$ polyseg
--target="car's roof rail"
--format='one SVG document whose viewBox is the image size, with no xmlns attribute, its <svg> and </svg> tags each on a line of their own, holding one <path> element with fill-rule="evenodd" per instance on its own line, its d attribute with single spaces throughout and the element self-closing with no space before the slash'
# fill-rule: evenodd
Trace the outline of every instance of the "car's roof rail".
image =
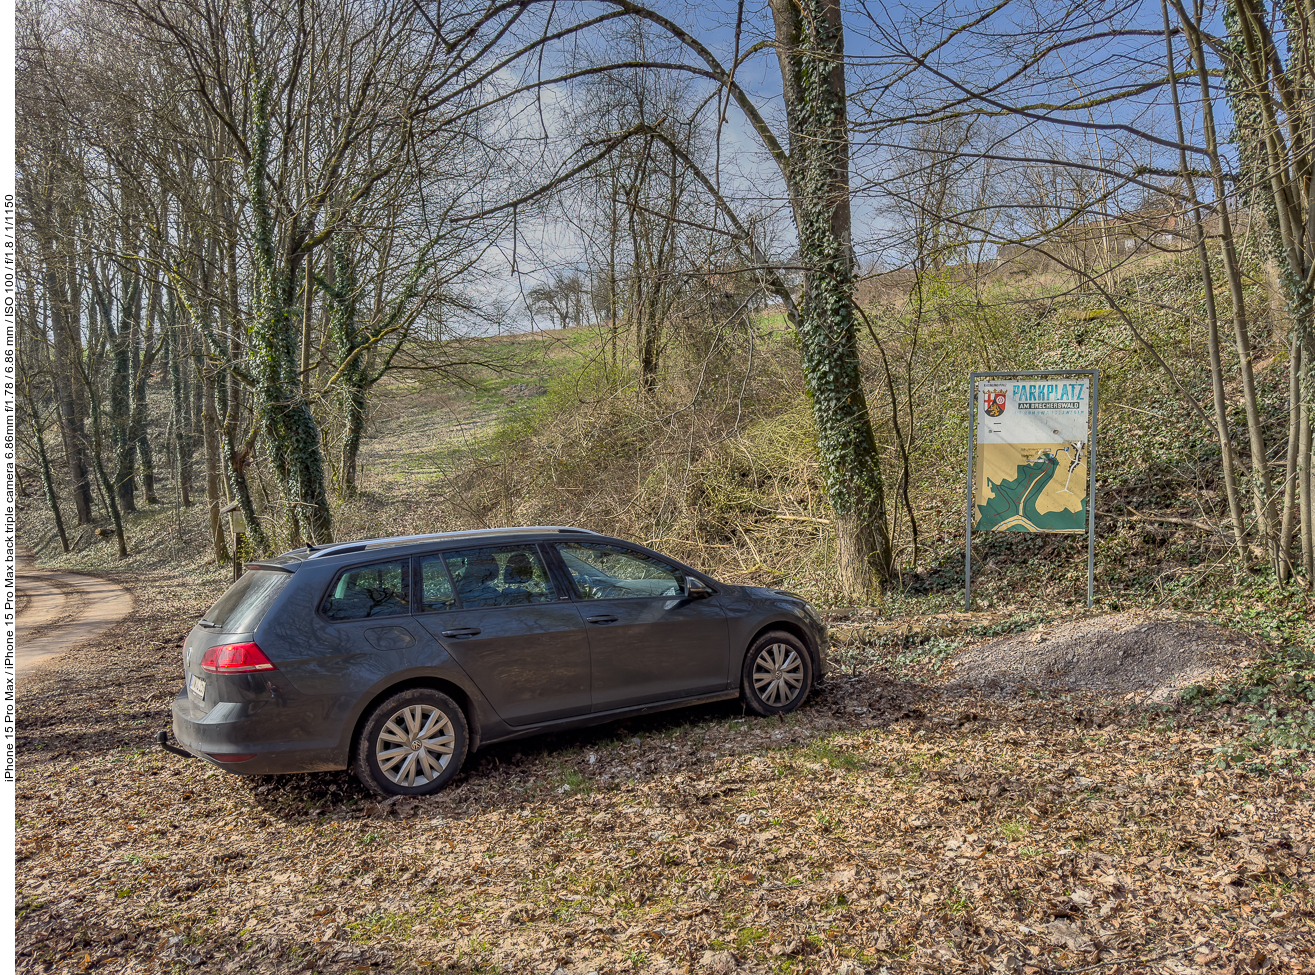
<svg viewBox="0 0 1315 975">
<path fill-rule="evenodd" d="M 332 544 L 322 547 L 310 549 L 307 559 L 323 557 L 349 550 L 361 550 L 368 546 L 417 542 L 433 539 L 481 535 L 529 532 L 551 532 L 594 535 L 601 534 L 588 529 L 566 526 L 526 526 L 516 527 L 464 530 L 438 533 L 367 539 Z"/>
</svg>

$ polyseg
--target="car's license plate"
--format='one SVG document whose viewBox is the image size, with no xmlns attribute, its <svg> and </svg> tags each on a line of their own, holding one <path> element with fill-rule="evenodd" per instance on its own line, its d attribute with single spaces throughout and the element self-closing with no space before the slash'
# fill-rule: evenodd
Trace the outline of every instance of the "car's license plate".
<svg viewBox="0 0 1315 975">
<path fill-rule="evenodd" d="M 189 694 L 200 701 L 204 701 L 206 682 L 192 674 L 189 680 L 188 686 Z"/>
</svg>

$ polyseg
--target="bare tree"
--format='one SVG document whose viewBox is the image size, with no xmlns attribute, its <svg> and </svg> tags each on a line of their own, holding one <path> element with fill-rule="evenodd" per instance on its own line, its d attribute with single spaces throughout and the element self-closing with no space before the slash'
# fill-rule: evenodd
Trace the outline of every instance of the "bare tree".
<svg viewBox="0 0 1315 975">
<path fill-rule="evenodd" d="M 559 329 L 581 325 L 584 319 L 586 303 L 584 282 L 578 273 L 565 274 L 556 272 L 548 283 L 537 285 L 526 292 L 525 301 L 532 314 L 540 314 L 550 317 Z"/>
</svg>

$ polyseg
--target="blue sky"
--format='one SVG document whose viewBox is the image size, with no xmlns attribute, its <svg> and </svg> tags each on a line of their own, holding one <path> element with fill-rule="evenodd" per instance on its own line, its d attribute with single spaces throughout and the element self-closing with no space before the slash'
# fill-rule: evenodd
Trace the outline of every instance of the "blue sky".
<svg viewBox="0 0 1315 975">
<path fill-rule="evenodd" d="M 861 262 L 900 259 L 890 240 L 891 220 L 880 211 L 879 199 L 891 165 L 905 154 L 899 147 L 906 133 L 883 132 L 877 123 L 921 105 L 932 106 L 957 96 L 956 82 L 979 88 L 1004 79 L 1022 57 L 1049 43 L 1062 31 L 1100 30 L 1106 22 L 1123 34 L 1061 49 L 1043 62 L 1037 78 L 1016 80 L 1000 99 L 1002 103 L 1050 104 L 1108 94 L 1165 74 L 1163 29 L 1159 3 L 1086 3 L 1067 8 L 1055 3 L 1015 2 L 936 52 L 927 67 L 886 88 L 874 89 L 891 75 L 901 47 L 924 52 L 945 36 L 943 23 L 971 20 L 984 6 L 955 2 L 889 6 L 852 3 L 845 8 L 847 76 L 853 102 L 854 235 Z M 1035 119 L 996 119 L 1001 154 L 1057 155 L 1082 162 L 1121 159 L 1123 166 L 1177 167 L 1176 150 L 1146 141 L 1140 131 L 1173 136 L 1167 89 L 1161 86 L 1143 94 L 1075 112 L 1052 113 L 1038 108 Z M 792 236 L 784 182 L 743 115 L 732 105 L 719 133 L 723 148 L 722 186 L 741 206 L 771 208 L 782 239 Z M 568 227 L 551 221 L 519 226 L 518 269 L 525 287 L 580 259 Z M 734 56 L 737 5 L 724 0 L 701 3 L 672 2 L 659 9 L 687 29 L 728 65 Z M 785 141 L 776 53 L 769 48 L 757 52 L 736 71 L 737 82 L 749 92 L 781 140 Z M 743 7 L 739 50 L 772 38 L 771 12 L 764 2 L 749 2 Z M 1200 90 L 1188 83 L 1179 89 L 1189 120 L 1189 142 L 1201 143 L 1196 110 Z M 1096 133 L 1055 123 L 1054 115 L 1106 126 Z M 1223 99 L 1216 99 L 1220 139 L 1227 139 L 1230 125 Z M 572 112 L 570 100 L 555 92 L 547 98 L 551 111 Z M 1140 190 L 1131 187 L 1124 200 L 1134 200 Z M 1007 193 L 1009 173 L 999 176 Z M 692 55 L 672 52 L 697 65 Z M 600 44 L 596 36 L 577 43 Z M 599 10 L 583 4 L 574 11 Z"/>
</svg>

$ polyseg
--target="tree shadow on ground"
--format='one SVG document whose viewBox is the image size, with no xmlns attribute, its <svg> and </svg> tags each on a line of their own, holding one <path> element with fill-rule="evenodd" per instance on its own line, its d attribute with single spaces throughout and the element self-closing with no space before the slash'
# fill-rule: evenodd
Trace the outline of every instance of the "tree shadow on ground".
<svg viewBox="0 0 1315 975">
<path fill-rule="evenodd" d="M 819 740 L 843 732 L 883 726 L 900 719 L 926 717 L 921 706 L 938 693 L 930 687 L 881 672 L 831 676 L 794 714 L 768 719 L 749 714 L 738 700 L 672 710 L 579 729 L 567 730 L 490 745 L 469 756 L 462 771 L 445 790 L 433 797 L 381 800 L 368 791 L 350 771 L 246 778 L 254 802 L 269 815 L 287 821 L 381 818 L 449 818 L 492 809 L 517 810 L 573 793 L 586 795 L 623 789 L 632 783 L 692 781 L 725 769 L 725 760 L 749 762 L 766 750 L 806 749 Z"/>
</svg>

